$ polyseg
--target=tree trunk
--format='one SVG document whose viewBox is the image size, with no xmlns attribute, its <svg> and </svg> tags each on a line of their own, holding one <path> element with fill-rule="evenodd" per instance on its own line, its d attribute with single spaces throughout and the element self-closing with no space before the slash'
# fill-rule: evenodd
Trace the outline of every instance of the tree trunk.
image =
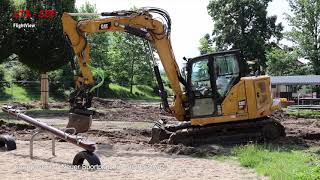
<svg viewBox="0 0 320 180">
<path fill-rule="evenodd" d="M 131 73 L 130 88 L 130 92 L 132 95 L 133 91 L 133 85 L 134 71 L 134 57 L 132 60 L 131 69 Z"/>
</svg>

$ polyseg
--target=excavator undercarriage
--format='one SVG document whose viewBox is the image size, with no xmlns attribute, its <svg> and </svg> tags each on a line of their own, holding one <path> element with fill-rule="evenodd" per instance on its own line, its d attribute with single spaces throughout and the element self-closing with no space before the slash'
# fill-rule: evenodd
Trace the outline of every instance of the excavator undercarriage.
<svg viewBox="0 0 320 180">
<path fill-rule="evenodd" d="M 233 122 L 213 124 L 204 126 L 193 126 L 188 122 L 177 125 L 167 125 L 162 121 L 157 122 L 152 129 L 152 135 L 151 139 L 149 143 L 153 144 L 156 143 L 177 144 L 181 144 L 193 146 L 198 146 L 196 145 L 215 143 L 227 145 L 230 144 L 236 144 L 250 142 L 262 142 L 271 141 L 279 138 L 285 136 L 285 130 L 283 126 L 278 122 L 268 117 L 248 121 Z"/>
</svg>

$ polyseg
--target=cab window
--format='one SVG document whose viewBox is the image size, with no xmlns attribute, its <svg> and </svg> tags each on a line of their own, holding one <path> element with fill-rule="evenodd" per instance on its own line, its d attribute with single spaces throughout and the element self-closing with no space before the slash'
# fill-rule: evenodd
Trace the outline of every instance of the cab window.
<svg viewBox="0 0 320 180">
<path fill-rule="evenodd" d="M 219 95 L 222 97 L 225 96 L 230 89 L 234 81 L 238 76 L 239 78 L 239 67 L 238 62 L 235 55 L 230 55 L 226 56 L 221 56 L 215 57 L 215 62 L 214 66 L 215 66 L 216 79 L 216 83 Z"/>
<path fill-rule="evenodd" d="M 208 63 L 208 59 L 204 59 L 206 60 L 203 60 L 193 63 L 192 68 L 191 80 L 192 86 L 192 91 L 194 91 L 195 95 L 196 96 L 211 95 L 212 91 L 211 90 L 210 77 Z"/>
</svg>

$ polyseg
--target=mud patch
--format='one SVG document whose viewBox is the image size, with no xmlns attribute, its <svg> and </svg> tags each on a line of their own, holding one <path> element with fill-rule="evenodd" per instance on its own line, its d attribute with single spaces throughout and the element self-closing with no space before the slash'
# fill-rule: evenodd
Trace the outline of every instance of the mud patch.
<svg viewBox="0 0 320 180">
<path fill-rule="evenodd" d="M 1 127 L 0 129 L 5 129 L 7 131 L 20 131 L 24 130 L 35 129 L 35 127 L 31 125 L 27 124 L 21 123 L 8 122 L 3 120 L 0 120 L 0 127 Z"/>
<path fill-rule="evenodd" d="M 124 129 L 117 131 L 104 131 L 90 130 L 87 135 L 92 135 L 98 137 L 106 137 L 111 145 L 116 148 L 120 148 L 122 150 L 134 150 L 150 148 L 150 147 L 159 152 L 163 152 L 169 154 L 181 155 L 185 155 L 197 157 L 204 157 L 216 155 L 226 155 L 230 153 L 229 148 L 225 148 L 221 146 L 217 145 L 204 145 L 195 147 L 182 145 L 182 144 L 177 145 L 165 144 L 150 144 L 148 143 L 151 138 L 151 130 Z"/>
<path fill-rule="evenodd" d="M 151 103 L 145 102 L 132 102 L 121 100 L 114 100 L 98 98 L 94 98 L 92 107 L 96 108 L 98 111 L 93 118 L 100 121 L 119 121 L 134 122 L 155 122 L 161 119 L 168 121 L 175 121 L 174 117 L 166 113 L 160 109 L 159 103 L 155 102 Z"/>
<path fill-rule="evenodd" d="M 299 118 L 294 116 L 291 116 L 284 111 L 277 111 L 271 116 L 275 119 L 281 123 L 285 128 L 286 133 L 286 137 L 280 138 L 276 143 L 283 144 L 296 145 L 304 147 L 316 146 L 320 145 L 320 119 Z"/>
<path fill-rule="evenodd" d="M 99 107 L 108 108 L 130 108 L 133 104 L 130 103 L 126 101 L 124 101 L 120 99 L 110 100 L 112 99 L 106 99 L 95 97 L 94 97 L 92 101 L 92 106 L 96 108 L 101 108 Z"/>
<path fill-rule="evenodd" d="M 14 102 L 7 105 L 12 106 L 12 108 L 19 110 L 28 110 L 36 107 L 36 104 L 34 103 L 26 103 Z"/>
<path fill-rule="evenodd" d="M 144 144 L 148 144 L 148 142 L 151 136 L 151 130 L 143 129 L 127 129 L 125 128 L 122 130 L 103 131 L 99 130 L 89 130 L 87 134 L 89 135 L 87 136 L 102 137 L 107 137 L 110 143 L 111 142 L 112 144 L 121 143 L 132 143 L 139 144 L 143 143 Z"/>
<path fill-rule="evenodd" d="M 159 150 L 160 150 L 166 153 L 170 154 L 183 155 L 187 155 L 197 157 L 207 157 L 217 155 L 226 155 L 230 154 L 230 150 L 221 146 L 215 145 L 204 145 L 196 147 L 181 145 L 183 144 L 178 144 L 180 145 L 168 145 L 160 147 Z"/>
</svg>

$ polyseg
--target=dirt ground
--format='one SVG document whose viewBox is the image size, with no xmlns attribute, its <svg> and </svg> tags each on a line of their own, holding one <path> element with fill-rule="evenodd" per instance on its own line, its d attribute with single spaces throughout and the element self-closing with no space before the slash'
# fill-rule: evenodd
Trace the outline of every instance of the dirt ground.
<svg viewBox="0 0 320 180">
<path fill-rule="evenodd" d="M 83 177 L 87 177 L 91 179 L 104 179 L 107 177 L 113 177 L 117 179 L 178 179 L 182 178 L 197 179 L 268 179 L 258 175 L 252 170 L 241 167 L 236 162 L 220 162 L 208 157 L 215 155 L 227 154 L 230 153 L 230 147 L 223 147 L 219 145 L 205 145 L 198 147 L 188 147 L 181 145 L 170 145 L 162 144 L 152 145 L 147 142 L 150 140 L 151 131 L 154 121 L 159 119 L 174 120 L 164 112 L 159 111 L 159 103 L 115 100 L 95 99 L 93 105 L 100 112 L 95 115 L 90 132 L 81 135 L 91 140 L 96 141 L 98 150 L 96 152 L 102 163 L 102 169 L 94 171 L 72 169 L 72 160 L 76 153 L 82 150 L 78 147 L 65 142 L 56 142 L 56 156 L 51 156 L 51 144 L 50 137 L 44 134 L 40 135 L 34 146 L 35 148 L 34 153 L 35 157 L 32 161 L 29 157 L 29 142 L 31 135 L 35 130 L 33 126 L 22 124 L 11 123 L 0 121 L 0 134 L 8 133 L 13 135 L 17 140 L 17 150 L 8 152 L 0 151 L 0 165 L 1 177 L 7 179 L 28 178 L 32 179 L 37 178 L 62 179 L 78 179 Z M 287 137 L 281 139 L 274 143 L 283 144 L 291 144 L 306 147 L 320 145 L 320 123 L 315 119 L 307 119 L 291 117 L 280 112 L 275 114 L 274 118 L 278 119 L 286 128 Z M 67 113 L 57 116 L 44 117 L 38 118 L 41 121 L 59 128 L 64 128 L 68 120 Z M 28 109 L 38 106 L 35 104 L 26 104 L 22 105 L 16 104 L 22 109 Z M 67 103 L 56 103 L 51 107 L 58 108 L 66 108 Z"/>
</svg>

